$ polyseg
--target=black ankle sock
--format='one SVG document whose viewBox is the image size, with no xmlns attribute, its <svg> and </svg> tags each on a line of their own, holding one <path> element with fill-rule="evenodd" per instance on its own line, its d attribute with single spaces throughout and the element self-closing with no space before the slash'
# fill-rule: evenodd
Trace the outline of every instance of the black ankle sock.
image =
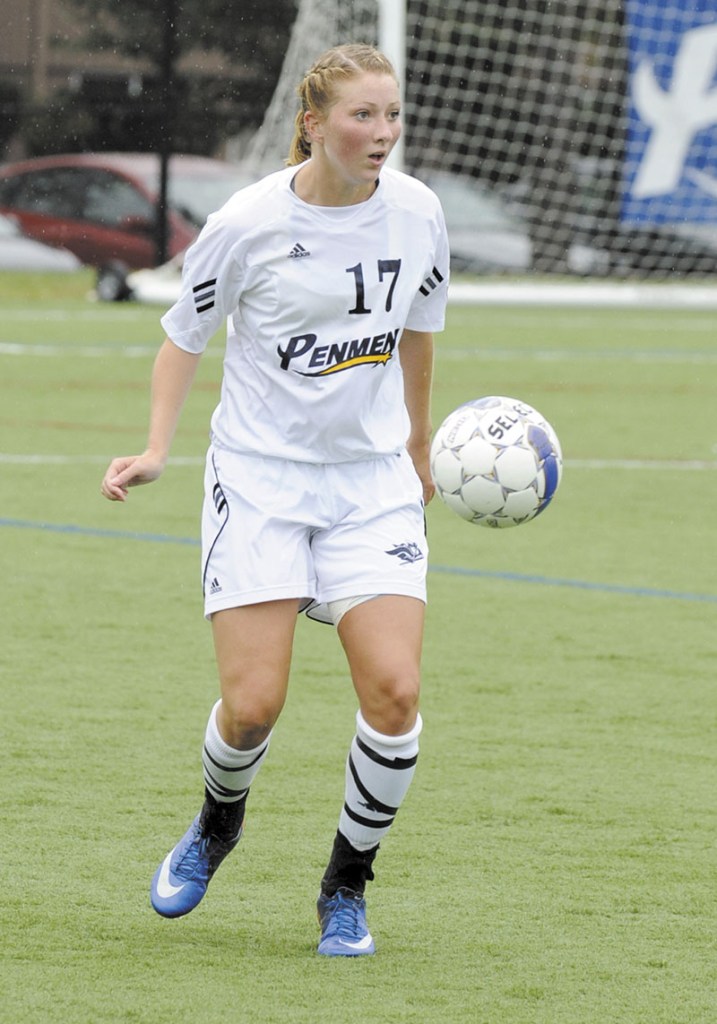
<svg viewBox="0 0 717 1024">
<path fill-rule="evenodd" d="M 234 840 L 239 832 L 244 818 L 246 801 L 246 795 L 237 801 L 229 803 L 218 801 L 205 789 L 205 799 L 200 818 L 200 826 L 204 835 L 211 835 L 224 842 L 228 842 Z"/>
<path fill-rule="evenodd" d="M 372 864 L 379 848 L 378 844 L 368 851 L 357 851 L 348 841 L 339 830 L 336 835 L 330 860 L 321 883 L 321 892 L 326 896 L 333 896 L 338 889 L 345 888 L 363 895 L 367 881 L 374 880 Z"/>
</svg>

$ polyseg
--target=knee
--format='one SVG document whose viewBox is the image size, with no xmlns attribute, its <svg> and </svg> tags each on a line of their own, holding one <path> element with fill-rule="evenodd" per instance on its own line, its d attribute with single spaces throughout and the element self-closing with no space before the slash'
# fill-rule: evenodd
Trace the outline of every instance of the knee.
<svg viewBox="0 0 717 1024">
<path fill-rule="evenodd" d="M 414 726 L 418 715 L 420 682 L 418 675 L 408 674 L 385 679 L 372 689 L 361 702 L 361 711 L 368 724 L 377 731 L 389 736 L 402 734 L 410 731 Z"/>
<path fill-rule="evenodd" d="M 250 750 L 259 746 L 269 735 L 281 711 L 281 704 L 264 699 L 260 694 L 244 695 L 240 698 L 230 694 L 222 696 L 222 701 L 216 717 L 221 735 L 228 744 L 238 749 Z"/>
</svg>

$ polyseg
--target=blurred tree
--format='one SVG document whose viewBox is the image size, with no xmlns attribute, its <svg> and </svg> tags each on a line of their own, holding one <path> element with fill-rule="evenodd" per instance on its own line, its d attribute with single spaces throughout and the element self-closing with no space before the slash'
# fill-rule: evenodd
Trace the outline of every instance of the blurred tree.
<svg viewBox="0 0 717 1024">
<path fill-rule="evenodd" d="M 29 111 L 25 143 L 30 153 L 41 153 L 85 149 L 158 149 L 168 145 L 175 150 L 205 154 L 214 153 L 224 140 L 259 125 L 278 76 L 296 10 L 296 0 L 156 0 L 122 0 L 63 0 L 66 5 L 77 10 L 79 24 L 86 26 L 77 45 L 85 52 L 110 53 L 138 59 L 148 70 L 132 76 L 103 75 L 79 69 L 75 80 L 42 107 Z"/>
<path fill-rule="evenodd" d="M 0 81 L 0 151 L 17 130 L 21 119 L 22 105 L 22 94 L 19 86 L 7 81 Z"/>
<path fill-rule="evenodd" d="M 86 54 L 108 53 L 130 58 L 126 74 L 89 73 L 81 68 L 71 82 L 47 103 L 34 105 L 27 113 L 23 140 L 30 154 L 88 150 L 136 150 L 157 152 L 160 157 L 160 181 L 157 207 L 156 258 L 159 264 L 167 259 L 169 164 L 172 152 L 213 155 L 228 138 L 259 125 L 276 83 L 296 11 L 295 0 L 126 0 L 63 0 L 66 6 L 75 8 L 85 29 L 71 44 Z"/>
</svg>

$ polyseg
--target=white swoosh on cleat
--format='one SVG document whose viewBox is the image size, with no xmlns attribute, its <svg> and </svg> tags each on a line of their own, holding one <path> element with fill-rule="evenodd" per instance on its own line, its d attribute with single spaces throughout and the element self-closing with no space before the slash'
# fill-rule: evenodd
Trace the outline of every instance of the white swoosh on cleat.
<svg viewBox="0 0 717 1024">
<path fill-rule="evenodd" d="M 167 856 L 162 864 L 156 886 L 157 895 L 163 899 L 169 899 L 178 894 L 183 889 L 184 885 L 174 886 L 170 881 L 170 864 L 174 849 Z"/>
<path fill-rule="evenodd" d="M 343 940 L 339 940 L 341 944 L 351 949 L 362 950 L 367 948 L 372 944 L 372 935 L 368 934 L 356 942 L 350 942 Z"/>
</svg>

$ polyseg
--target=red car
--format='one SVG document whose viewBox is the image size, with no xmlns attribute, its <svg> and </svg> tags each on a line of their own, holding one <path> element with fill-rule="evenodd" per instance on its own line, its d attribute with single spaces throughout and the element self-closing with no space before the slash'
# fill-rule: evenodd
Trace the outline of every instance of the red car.
<svg viewBox="0 0 717 1024">
<path fill-rule="evenodd" d="M 157 265 L 156 230 L 156 209 L 159 191 L 159 156 L 146 153 L 98 153 L 61 155 L 37 158 L 0 167 L 0 213 L 12 216 L 28 237 L 71 251 L 82 263 L 98 268 L 97 291 L 100 298 L 111 300 L 127 296 L 125 278 L 128 271 Z M 171 158 L 169 176 L 168 257 L 176 255 L 189 245 L 208 216 L 247 182 L 234 165 L 205 157 L 176 155 Z"/>
</svg>

